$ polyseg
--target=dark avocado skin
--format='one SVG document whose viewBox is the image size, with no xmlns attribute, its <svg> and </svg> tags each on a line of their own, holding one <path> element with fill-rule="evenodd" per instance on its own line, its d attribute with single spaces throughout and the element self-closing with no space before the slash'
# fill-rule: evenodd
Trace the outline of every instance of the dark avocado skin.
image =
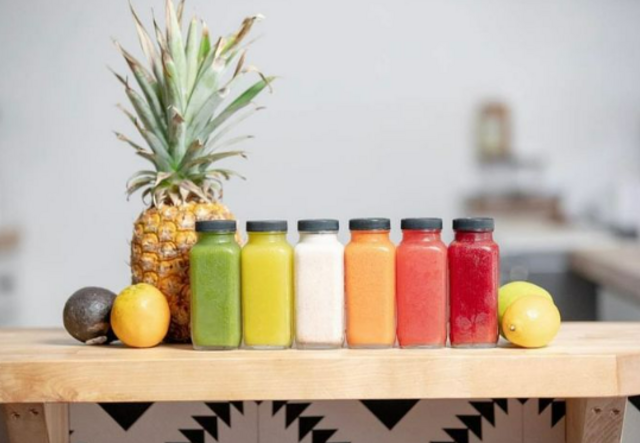
<svg viewBox="0 0 640 443">
<path fill-rule="evenodd" d="M 65 328 L 71 336 L 80 341 L 87 344 L 107 344 L 116 339 L 111 330 L 110 321 L 111 308 L 116 297 L 116 294 L 106 289 L 98 287 L 85 287 L 75 292 L 67 301 L 64 308 L 63 317 L 63 321 Z"/>
</svg>

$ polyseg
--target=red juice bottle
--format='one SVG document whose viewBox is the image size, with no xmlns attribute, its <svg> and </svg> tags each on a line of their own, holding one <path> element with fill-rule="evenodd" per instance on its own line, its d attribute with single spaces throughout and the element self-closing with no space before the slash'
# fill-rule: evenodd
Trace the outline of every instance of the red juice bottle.
<svg viewBox="0 0 640 443">
<path fill-rule="evenodd" d="M 490 218 L 461 218 L 453 221 L 453 228 L 455 232 L 455 239 L 450 245 L 448 250 L 449 272 L 450 306 L 449 334 L 452 347 L 495 347 L 498 340 L 498 301 L 499 275 L 499 247 L 493 240 L 494 220 Z"/>
<path fill-rule="evenodd" d="M 397 335 L 400 347 L 444 347 L 446 342 L 447 265 L 447 248 L 441 239 L 442 220 L 437 218 L 411 218 L 402 220 L 403 239 L 397 249 L 396 256 Z"/>
</svg>

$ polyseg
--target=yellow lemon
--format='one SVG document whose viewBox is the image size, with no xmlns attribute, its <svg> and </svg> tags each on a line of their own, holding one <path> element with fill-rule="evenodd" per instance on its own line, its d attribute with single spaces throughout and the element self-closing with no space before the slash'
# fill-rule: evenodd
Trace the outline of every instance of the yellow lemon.
<svg viewBox="0 0 640 443">
<path fill-rule="evenodd" d="M 547 298 L 534 295 L 521 297 L 510 305 L 505 312 L 501 324 L 505 338 L 515 345 L 528 348 L 537 348 L 546 346 L 554 339 L 559 330 L 561 322 L 561 317 L 559 311 L 552 301 Z"/>
<path fill-rule="evenodd" d="M 527 295 L 536 295 L 541 296 L 553 301 L 551 294 L 543 288 L 532 283 L 524 281 L 514 281 L 504 285 L 499 289 L 498 300 L 498 324 L 501 325 L 503 316 L 507 308 L 515 301 Z M 505 336 L 501 327 L 500 328 L 500 332 L 502 336 Z"/>
<path fill-rule="evenodd" d="M 128 346 L 139 348 L 146 348 L 155 346 L 163 340 L 168 331 L 170 320 L 170 308 L 164 295 L 152 285 L 142 283 L 127 287 L 116 297 L 111 313 L 111 326 L 118 339 Z"/>
</svg>

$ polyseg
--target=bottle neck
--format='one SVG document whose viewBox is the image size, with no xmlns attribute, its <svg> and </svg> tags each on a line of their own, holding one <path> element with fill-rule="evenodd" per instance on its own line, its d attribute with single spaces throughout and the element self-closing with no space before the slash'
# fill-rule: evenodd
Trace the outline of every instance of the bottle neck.
<svg viewBox="0 0 640 443">
<path fill-rule="evenodd" d="M 221 232 L 223 233 L 215 232 L 198 232 L 198 244 L 221 244 L 226 243 L 235 242 L 235 232 Z"/>
<path fill-rule="evenodd" d="M 323 232 L 300 232 L 300 242 L 309 243 L 333 243 L 338 241 L 338 236 L 336 232 L 330 231 L 325 231 Z"/>
<path fill-rule="evenodd" d="M 248 232 L 248 239 L 249 243 L 258 244 L 269 243 L 282 242 L 286 242 L 286 232 Z"/>
<path fill-rule="evenodd" d="M 483 232 L 461 231 L 456 231 L 455 236 L 455 241 L 472 242 L 489 241 L 493 241 L 493 232 Z"/>
<path fill-rule="evenodd" d="M 432 241 L 441 241 L 441 230 L 403 230 L 403 241 L 408 242 L 418 242 L 423 241 L 427 242 Z"/>
<path fill-rule="evenodd" d="M 386 242 L 390 241 L 389 236 L 389 231 L 387 230 L 363 231 L 355 230 L 351 232 L 351 240 L 355 242 Z"/>
</svg>

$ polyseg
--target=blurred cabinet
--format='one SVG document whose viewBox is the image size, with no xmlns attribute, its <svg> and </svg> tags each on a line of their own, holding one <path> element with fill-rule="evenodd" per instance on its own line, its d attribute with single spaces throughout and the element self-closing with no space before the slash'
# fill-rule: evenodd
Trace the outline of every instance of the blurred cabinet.
<svg viewBox="0 0 640 443">
<path fill-rule="evenodd" d="M 551 253 L 533 252 L 531 253 L 509 254 L 503 255 L 501 262 L 501 277 L 502 283 L 518 280 L 526 280 L 543 287 L 552 294 L 564 321 L 591 321 L 597 319 L 597 293 L 595 285 L 574 272 L 570 268 L 569 253 L 555 252 Z"/>
</svg>

